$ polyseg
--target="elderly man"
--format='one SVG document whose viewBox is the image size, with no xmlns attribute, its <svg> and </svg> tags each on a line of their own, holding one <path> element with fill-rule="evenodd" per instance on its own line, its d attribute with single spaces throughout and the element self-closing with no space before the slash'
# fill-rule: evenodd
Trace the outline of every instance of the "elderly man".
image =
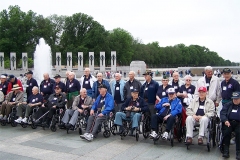
<svg viewBox="0 0 240 160">
<path fill-rule="evenodd" d="M 199 87 L 206 87 L 208 92 L 207 93 L 207 98 L 211 99 L 214 103 L 217 108 L 221 99 L 221 87 L 219 78 L 213 75 L 213 70 L 211 66 L 206 66 L 205 69 L 205 76 L 199 79 L 196 85 L 195 94 L 195 98 L 197 98 L 199 97 L 199 93 L 198 91 Z"/>
<path fill-rule="evenodd" d="M 11 112 L 12 108 L 16 106 L 19 103 L 23 102 L 24 94 L 20 89 L 22 88 L 17 84 L 15 84 L 12 89 L 12 91 L 8 93 L 5 100 L 2 105 L 1 111 L 0 120 L 5 120 L 6 122 L 7 118 Z"/>
<path fill-rule="evenodd" d="M 75 79 L 75 74 L 74 72 L 70 72 L 68 78 L 69 78 L 67 82 L 66 83 L 67 101 L 68 100 L 67 104 L 67 108 L 70 108 L 72 105 L 74 98 L 79 95 L 79 92 L 81 88 L 79 81 Z"/>
<path fill-rule="evenodd" d="M 236 140 L 236 159 L 239 160 L 240 160 L 240 92 L 233 92 L 232 95 L 232 101 L 224 105 L 220 113 L 220 118 L 222 123 L 223 141 L 223 157 L 228 158 L 229 158 L 229 148 L 231 136 L 232 132 L 235 132 Z"/>
<path fill-rule="evenodd" d="M 155 108 L 156 95 L 159 87 L 159 84 L 155 81 L 152 79 L 152 73 L 151 71 L 147 71 L 142 75 L 144 75 L 146 82 L 142 85 L 140 93 L 140 96 L 148 103 L 149 111 L 150 109 L 150 114 L 153 115 L 156 113 Z"/>
<path fill-rule="evenodd" d="M 122 111 L 125 111 L 125 113 L 123 112 L 117 112 L 116 114 L 114 123 L 119 126 L 122 126 L 122 120 L 125 120 L 130 118 L 132 122 L 132 129 L 136 129 L 139 125 L 139 123 L 141 116 L 140 112 L 146 112 L 148 111 L 148 107 L 146 102 L 145 102 L 143 98 L 139 97 L 139 90 L 137 89 L 132 89 L 131 92 L 131 97 L 126 100 L 122 106 Z"/>
<path fill-rule="evenodd" d="M 36 87 L 34 86 L 38 87 L 37 81 L 33 78 L 32 77 L 33 73 L 30 69 L 26 74 L 27 78 L 27 82 L 26 85 L 27 83 L 26 88 L 27 98 L 28 98 L 32 95 L 32 91 L 33 87 Z"/>
<path fill-rule="evenodd" d="M 3 74 L 1 76 L 0 91 L 4 92 L 3 93 L 5 97 L 7 94 L 8 86 L 8 82 L 6 80 L 7 76 Z"/>
<path fill-rule="evenodd" d="M 215 107 L 213 102 L 211 99 L 207 98 L 207 88 L 205 87 L 199 87 L 198 90 L 199 94 L 199 98 L 196 98 L 192 100 L 186 111 L 187 116 L 186 123 L 187 134 L 186 132 L 187 141 L 186 141 L 188 144 L 192 144 L 193 132 L 194 126 L 197 122 L 198 123 L 200 124 L 198 140 L 198 144 L 203 144 L 203 138 L 207 128 L 209 120 L 210 117 L 214 116 Z"/>
<path fill-rule="evenodd" d="M 57 85 L 60 89 L 61 87 L 61 92 L 64 93 L 66 92 L 66 87 L 64 83 L 62 82 L 61 81 L 61 76 L 58 74 L 57 74 L 54 76 L 55 82 L 53 86 L 54 89 Z"/>
<path fill-rule="evenodd" d="M 64 80 L 65 85 L 66 85 L 68 80 L 69 80 L 69 73 L 72 71 L 66 71 L 66 78 Z"/>
<path fill-rule="evenodd" d="M 174 72 L 173 75 L 173 79 L 169 81 L 169 85 L 170 85 L 174 88 L 176 93 L 178 93 L 181 86 L 185 84 L 184 83 L 183 81 L 179 79 L 179 73 L 178 72 Z"/>
<path fill-rule="evenodd" d="M 110 85 L 108 81 L 103 79 L 103 77 L 102 73 L 98 73 L 97 76 L 97 81 L 93 83 L 92 92 L 92 97 L 94 101 L 95 101 L 99 94 L 100 94 L 98 88 L 101 84 L 103 84 L 107 86 L 107 90 L 109 94 L 111 94 L 111 90 Z"/>
<path fill-rule="evenodd" d="M 159 129 L 159 123 L 164 123 L 165 120 L 167 124 L 166 127 L 166 129 L 162 136 L 162 139 L 167 139 L 169 133 L 172 129 L 176 119 L 176 116 L 182 112 L 182 105 L 180 99 L 179 100 L 176 96 L 175 90 L 174 88 L 170 88 L 167 90 L 168 96 L 168 97 L 163 98 L 156 106 L 157 111 L 158 109 L 158 114 L 156 114 L 152 115 L 151 120 L 152 134 L 151 132 L 150 137 L 154 139 L 158 137 Z"/>
<path fill-rule="evenodd" d="M 43 101 L 43 97 L 40 93 L 39 95 L 39 91 L 38 87 L 34 86 L 32 90 L 32 94 L 29 98 L 28 96 L 27 102 L 18 103 L 17 112 L 17 116 L 19 117 L 15 122 L 19 123 L 24 122 L 22 123 L 27 123 L 27 121 L 29 117 L 30 113 L 34 108 L 39 107 L 42 105 Z M 25 118 L 21 118 L 23 117 L 23 110 L 25 110 Z"/>
<path fill-rule="evenodd" d="M 54 114 L 56 114 L 56 110 L 59 109 L 65 109 L 65 106 L 67 101 L 66 96 L 65 94 L 61 92 L 61 90 L 60 86 L 55 86 L 54 91 L 55 89 L 55 93 L 51 94 L 48 99 L 46 103 L 42 104 L 42 108 L 41 106 L 36 113 L 36 115 L 35 119 L 39 119 L 42 116 L 48 111 L 50 112 L 46 115 L 46 119 L 42 126 L 44 126 L 48 128 L 50 125 L 50 123 Z M 44 120 L 44 118 L 38 121 L 34 122 L 37 124 L 41 124 Z"/>
<path fill-rule="evenodd" d="M 44 73 L 43 75 L 44 79 L 41 83 L 40 86 L 40 92 L 43 96 L 44 101 L 47 101 L 50 95 L 54 92 L 54 87 L 53 89 L 55 82 L 52 78 L 51 80 L 48 73 Z"/>
<path fill-rule="evenodd" d="M 134 71 L 130 71 L 129 74 L 129 80 L 125 83 L 124 90 L 124 99 L 132 98 L 131 97 L 131 91 L 132 89 L 136 89 L 140 91 L 142 84 L 136 79 L 135 78 L 135 73 Z"/>
<path fill-rule="evenodd" d="M 228 68 L 224 68 L 223 71 L 223 76 L 225 80 L 224 79 L 221 83 L 221 88 L 222 104 L 223 106 L 227 103 L 231 101 L 231 96 L 233 92 L 240 92 L 240 87 L 239 82 L 232 78 L 231 70 Z"/>
<path fill-rule="evenodd" d="M 110 112 L 114 109 L 114 100 L 112 96 L 107 91 L 107 86 L 106 86 L 102 84 L 102 85 L 99 86 L 99 90 L 100 94 L 97 98 L 91 109 L 90 113 L 90 117 L 88 119 L 87 127 L 86 132 L 85 134 L 80 136 L 80 137 L 89 141 L 92 141 L 95 136 L 96 138 L 98 131 L 99 125 L 101 125 L 103 121 L 105 121 Z"/>
<path fill-rule="evenodd" d="M 21 87 L 20 90 L 23 91 L 23 89 L 21 81 L 18 79 L 13 75 L 9 75 L 8 92 L 7 90 L 7 94 L 8 93 L 12 90 L 13 86 L 13 85 L 18 84 L 19 87 Z"/>
<path fill-rule="evenodd" d="M 160 102 L 162 98 L 167 97 L 168 97 L 167 92 L 168 89 L 171 88 L 171 85 L 168 84 L 169 80 L 169 78 L 168 77 L 164 75 L 162 81 L 162 85 L 160 85 L 156 94 L 156 98 L 158 102 Z"/>
<path fill-rule="evenodd" d="M 58 126 L 61 128 L 66 127 L 68 129 L 74 129 L 74 127 L 77 121 L 78 117 L 79 114 L 83 114 L 85 110 L 89 112 L 91 107 L 93 104 L 92 98 L 91 97 L 87 95 L 87 90 L 84 88 L 83 87 L 80 91 L 80 95 L 79 95 L 76 97 L 75 98 L 71 109 L 67 109 L 62 119 L 62 121 L 63 123 Z"/>
<path fill-rule="evenodd" d="M 87 95 L 91 97 L 92 97 L 92 90 L 93 84 L 96 80 L 96 78 L 92 75 L 90 74 L 90 70 L 89 68 L 85 68 L 84 73 L 85 74 L 81 77 L 80 81 L 80 85 L 87 90 Z"/>
<path fill-rule="evenodd" d="M 125 81 L 121 79 L 121 74 L 119 73 L 115 73 L 115 80 L 112 80 L 110 83 L 110 85 L 113 98 L 114 96 L 114 100 L 115 108 L 114 106 L 115 112 L 121 111 L 120 110 L 122 105 L 124 101 L 124 97 L 123 90 L 125 85 Z"/>
</svg>

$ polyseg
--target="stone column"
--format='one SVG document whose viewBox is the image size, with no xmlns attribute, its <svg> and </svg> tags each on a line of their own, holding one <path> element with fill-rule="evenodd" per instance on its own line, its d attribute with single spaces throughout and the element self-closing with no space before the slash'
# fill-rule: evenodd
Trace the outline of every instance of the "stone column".
<svg viewBox="0 0 240 160">
<path fill-rule="evenodd" d="M 16 68 L 16 53 L 15 52 L 11 52 L 10 55 L 10 65 L 11 63 L 10 68 L 12 70 L 16 70 L 17 66 Z"/>
<path fill-rule="evenodd" d="M 83 69 L 83 64 L 84 66 L 83 61 L 83 52 L 78 52 L 78 71 L 81 71 L 82 73 Z"/>
<path fill-rule="evenodd" d="M 0 52 L 0 69 L 1 71 L 4 70 L 4 52 Z"/>
<path fill-rule="evenodd" d="M 56 72 L 61 72 L 61 52 L 56 52 L 56 65 L 55 66 Z"/>
<path fill-rule="evenodd" d="M 67 52 L 67 67 L 66 67 L 68 71 L 72 71 L 72 52 Z"/>
<path fill-rule="evenodd" d="M 116 51 L 111 51 L 111 71 L 116 71 L 116 59 L 117 59 L 116 55 Z"/>
<path fill-rule="evenodd" d="M 94 52 L 89 52 L 89 64 L 90 72 L 93 72 L 94 70 Z"/>
<path fill-rule="evenodd" d="M 28 57 L 27 53 L 22 53 L 22 67 L 23 71 L 28 71 Z"/>
<path fill-rule="evenodd" d="M 104 73 L 105 71 L 105 52 L 100 52 L 100 72 Z"/>
</svg>

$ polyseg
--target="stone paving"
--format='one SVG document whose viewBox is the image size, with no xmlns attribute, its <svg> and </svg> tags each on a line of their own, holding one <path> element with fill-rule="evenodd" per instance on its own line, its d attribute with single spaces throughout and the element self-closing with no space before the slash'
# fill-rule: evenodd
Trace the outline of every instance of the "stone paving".
<svg viewBox="0 0 240 160">
<path fill-rule="evenodd" d="M 3 160 L 32 160 L 36 159 L 57 160 L 82 160 L 80 159 L 89 160 L 113 160 L 129 160 L 133 159 L 142 160 L 163 159 L 168 160 L 194 160 L 210 159 L 213 160 L 222 159 L 220 152 L 218 148 L 211 148 L 210 152 L 207 151 L 207 147 L 205 146 L 192 145 L 188 151 L 185 145 L 176 141 L 174 143 L 174 147 L 171 147 L 170 142 L 160 140 L 154 145 L 152 140 L 148 139 L 145 140 L 141 134 L 138 143 L 134 137 L 127 136 L 122 141 L 119 136 L 114 136 L 112 135 L 108 138 L 103 138 L 102 133 L 92 142 L 88 142 L 79 138 L 78 131 L 70 131 L 68 135 L 65 130 L 57 130 L 55 133 L 48 129 L 44 130 L 40 127 L 33 129 L 31 127 L 23 128 L 21 126 L 13 127 L 9 124 L 6 126 L 0 126 L 0 159 Z M 231 155 L 230 159 L 235 159 L 235 145 L 231 147 Z"/>
</svg>

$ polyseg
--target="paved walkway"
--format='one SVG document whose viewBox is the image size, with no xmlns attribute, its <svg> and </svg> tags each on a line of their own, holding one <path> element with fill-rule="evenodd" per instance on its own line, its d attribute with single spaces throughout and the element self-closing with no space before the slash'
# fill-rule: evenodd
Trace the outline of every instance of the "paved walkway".
<svg viewBox="0 0 240 160">
<path fill-rule="evenodd" d="M 0 126 L 0 159 L 15 160 L 13 159 L 22 160 L 45 159 L 58 160 L 65 159 L 72 160 L 77 160 L 81 159 L 88 160 L 106 160 L 110 159 L 119 160 L 129 160 L 133 159 L 142 160 L 150 160 L 154 159 L 169 160 L 198 160 L 209 159 L 213 160 L 222 159 L 218 148 L 212 148 L 210 152 L 207 151 L 207 146 L 191 145 L 188 151 L 183 143 L 175 142 L 173 147 L 170 146 L 170 142 L 159 140 L 155 146 L 150 138 L 145 140 L 140 134 L 140 139 L 137 143 L 134 137 L 127 136 L 124 140 L 121 140 L 119 136 L 112 136 L 108 138 L 104 138 L 101 133 L 99 137 L 92 142 L 88 142 L 80 139 L 77 131 L 71 132 L 68 135 L 65 130 L 57 130 L 55 133 L 48 129 L 44 130 L 41 127 L 34 130 L 30 127 L 26 128 L 22 128 L 21 126 L 11 127 L 11 124 L 6 126 Z M 231 159 L 235 159 L 235 152 L 232 145 L 231 154 Z"/>
</svg>

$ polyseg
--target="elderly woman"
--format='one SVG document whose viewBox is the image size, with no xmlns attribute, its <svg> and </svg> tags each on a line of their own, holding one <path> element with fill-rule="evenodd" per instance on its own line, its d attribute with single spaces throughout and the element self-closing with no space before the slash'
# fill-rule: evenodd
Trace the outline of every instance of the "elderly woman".
<svg viewBox="0 0 240 160">
<path fill-rule="evenodd" d="M 167 92 L 168 89 L 171 88 L 171 85 L 168 84 L 169 80 L 167 77 L 168 76 L 163 76 L 162 83 L 163 84 L 159 86 L 156 96 L 157 101 L 160 102 L 162 98 L 167 97 L 168 97 Z"/>
<path fill-rule="evenodd" d="M 185 80 L 185 84 L 181 86 L 178 93 L 177 94 L 178 98 L 180 98 L 182 103 L 183 107 L 187 108 L 188 107 L 190 103 L 193 98 L 193 96 L 195 92 L 195 85 L 194 87 L 191 83 L 192 81 L 192 77 L 190 75 L 186 75 L 184 78 Z"/>
</svg>

